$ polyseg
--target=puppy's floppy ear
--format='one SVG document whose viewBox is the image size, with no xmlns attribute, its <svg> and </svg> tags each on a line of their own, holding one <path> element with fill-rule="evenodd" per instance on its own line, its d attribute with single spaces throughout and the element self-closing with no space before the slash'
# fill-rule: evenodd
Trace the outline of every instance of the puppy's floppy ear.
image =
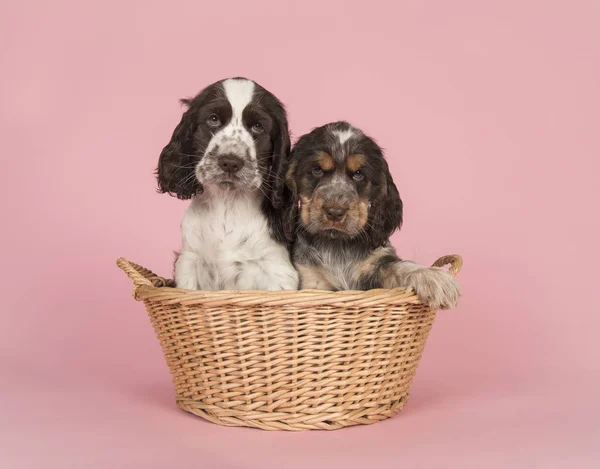
<svg viewBox="0 0 600 469">
<path fill-rule="evenodd" d="M 287 236 L 284 229 L 283 209 L 284 203 L 284 177 L 285 171 L 290 155 L 290 148 L 291 146 L 286 112 L 282 104 L 275 97 L 275 103 L 271 108 L 271 114 L 274 124 L 271 134 L 272 147 L 269 159 L 270 166 L 268 172 L 263 181 L 262 191 L 265 195 L 262 205 L 263 212 L 267 217 L 272 235 L 281 243 L 287 243 Z"/>
<path fill-rule="evenodd" d="M 391 175 L 387 163 L 384 159 L 382 170 L 386 176 L 379 195 L 372 203 L 370 210 L 370 226 L 367 232 L 373 248 L 383 245 L 396 230 L 401 228 L 403 219 L 403 203 Z"/>
<path fill-rule="evenodd" d="M 282 107 L 276 118 L 276 127 L 274 137 L 271 164 L 268 177 L 268 187 L 266 193 L 274 208 L 279 209 L 284 206 L 285 173 L 289 161 L 291 144 L 286 112 Z"/>
<path fill-rule="evenodd" d="M 189 108 L 185 112 L 174 131 L 170 141 L 161 152 L 156 172 L 158 184 L 158 192 L 167 193 L 180 199 L 190 199 L 195 195 L 202 192 L 202 187 L 195 176 L 195 167 L 202 155 L 195 155 L 194 135 L 197 125 L 193 108 Z M 190 100 L 181 100 L 182 103 L 189 106 Z"/>
<path fill-rule="evenodd" d="M 297 160 L 294 156 L 294 152 L 293 149 L 289 160 L 285 167 L 285 171 L 282 180 L 284 184 L 283 191 L 283 228 L 285 236 L 289 242 L 293 241 L 296 225 L 298 221 L 299 198 L 296 177 Z"/>
</svg>

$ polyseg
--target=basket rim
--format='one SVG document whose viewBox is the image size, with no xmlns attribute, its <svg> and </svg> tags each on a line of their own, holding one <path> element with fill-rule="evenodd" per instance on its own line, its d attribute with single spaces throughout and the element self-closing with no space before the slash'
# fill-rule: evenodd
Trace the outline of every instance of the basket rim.
<svg viewBox="0 0 600 469">
<path fill-rule="evenodd" d="M 233 305 L 240 306 L 333 306 L 356 307 L 415 304 L 420 303 L 420 299 L 411 288 L 331 291 L 306 289 L 307 290 L 220 290 L 214 291 L 181 289 L 169 286 L 167 280 L 158 276 L 151 271 L 137 264 L 131 262 L 122 257 L 116 260 L 118 267 L 125 272 L 134 284 L 133 295 L 136 300 L 160 302 L 167 304 L 180 304 L 186 306 L 200 305 L 205 306 Z M 439 258 L 432 266 L 439 267 L 450 265 L 450 273 L 456 277 L 462 266 L 462 256 L 454 254 Z"/>
</svg>

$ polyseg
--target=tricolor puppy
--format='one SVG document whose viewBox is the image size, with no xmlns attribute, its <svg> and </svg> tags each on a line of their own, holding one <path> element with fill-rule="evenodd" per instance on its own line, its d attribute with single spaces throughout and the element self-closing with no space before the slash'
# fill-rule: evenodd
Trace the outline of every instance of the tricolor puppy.
<svg viewBox="0 0 600 469">
<path fill-rule="evenodd" d="M 364 290 L 378 288 L 412 287 L 422 300 L 435 309 L 455 307 L 459 294 L 459 288 L 453 277 L 443 269 L 422 266 L 399 258 L 389 240 L 390 235 L 401 227 L 403 205 L 380 148 L 374 141 L 358 129 L 345 122 L 337 122 L 320 127 L 301 137 L 293 148 L 286 176 L 287 191 L 286 230 L 288 237 L 295 238 L 292 250 L 293 261 L 300 274 L 300 286 L 304 289 L 347 290 Z"/>
<path fill-rule="evenodd" d="M 290 142 L 286 112 L 281 102 L 272 94 L 251 80 L 240 78 L 221 80 L 209 86 L 192 99 L 182 101 L 187 107 L 169 142 L 160 155 L 157 172 L 159 190 L 184 199 L 193 199 L 181 222 L 182 247 L 175 264 L 175 278 L 178 288 L 210 290 L 233 289 L 237 290 L 252 289 L 264 290 L 297 289 L 298 275 L 291 263 L 290 256 L 282 225 L 281 201 L 285 162 L 289 156 Z"/>
</svg>

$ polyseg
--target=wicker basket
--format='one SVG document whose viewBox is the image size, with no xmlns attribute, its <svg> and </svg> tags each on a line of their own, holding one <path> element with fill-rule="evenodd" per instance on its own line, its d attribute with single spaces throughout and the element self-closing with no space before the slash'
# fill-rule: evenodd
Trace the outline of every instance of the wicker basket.
<svg viewBox="0 0 600 469">
<path fill-rule="evenodd" d="M 157 276 L 149 270 L 120 258 L 116 263 L 134 282 L 134 298 L 144 302 L 163 351 L 175 385 L 177 405 L 187 411 L 221 425 L 254 427 L 267 430 L 285 430 L 338 429 L 349 425 L 370 424 L 390 417 L 401 411 L 408 399 L 410 386 L 436 313 L 420 302 L 411 289 L 330 292 L 314 290 L 285 291 L 194 291 L 173 288 L 174 282 Z M 434 266 L 450 265 L 450 272 L 456 276 L 463 262 L 459 255 L 441 257 Z"/>
</svg>

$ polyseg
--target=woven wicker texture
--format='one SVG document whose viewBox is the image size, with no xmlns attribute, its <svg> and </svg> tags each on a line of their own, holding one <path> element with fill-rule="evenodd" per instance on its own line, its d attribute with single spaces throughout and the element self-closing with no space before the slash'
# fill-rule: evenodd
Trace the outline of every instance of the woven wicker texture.
<svg viewBox="0 0 600 469">
<path fill-rule="evenodd" d="M 352 425 L 373 423 L 397 414 L 407 402 L 410 386 L 436 313 L 421 303 L 411 289 L 330 292 L 314 290 L 288 291 L 194 291 L 173 288 L 174 283 L 121 258 L 116 263 L 134 282 L 134 298 L 144 302 L 173 377 L 178 407 L 220 425 L 254 427 L 266 430 L 289 430 L 336 429 Z M 459 255 L 441 257 L 434 266 L 450 265 L 450 272 L 455 276 L 463 264 Z"/>
</svg>

